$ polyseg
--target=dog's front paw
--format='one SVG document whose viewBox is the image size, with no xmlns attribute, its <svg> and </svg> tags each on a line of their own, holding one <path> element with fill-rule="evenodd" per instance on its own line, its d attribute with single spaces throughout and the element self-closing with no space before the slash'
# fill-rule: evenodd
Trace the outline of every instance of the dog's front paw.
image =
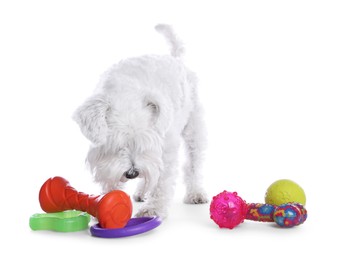
<svg viewBox="0 0 338 260">
<path fill-rule="evenodd" d="M 209 201 L 206 193 L 204 192 L 193 192 L 185 194 L 184 203 L 189 204 L 204 204 L 209 202 L 207 201 Z"/>
<path fill-rule="evenodd" d="M 134 201 L 139 202 L 144 202 L 145 200 L 145 196 L 143 194 L 139 193 L 135 193 L 134 195 L 133 193 L 133 197 Z"/>
<path fill-rule="evenodd" d="M 157 216 L 161 218 L 161 219 L 165 219 L 167 217 L 167 213 L 165 211 L 150 207 L 148 207 L 144 206 L 146 207 L 141 207 L 138 211 L 135 216 L 138 217 L 152 217 Z"/>
</svg>

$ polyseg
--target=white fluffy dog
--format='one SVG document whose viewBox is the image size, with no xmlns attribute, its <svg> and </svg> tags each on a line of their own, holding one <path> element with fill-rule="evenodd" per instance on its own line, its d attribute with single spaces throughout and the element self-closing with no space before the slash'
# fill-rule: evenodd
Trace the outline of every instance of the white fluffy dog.
<svg viewBox="0 0 338 260">
<path fill-rule="evenodd" d="M 163 218 L 167 218 L 169 203 L 173 197 L 175 184 L 178 171 L 180 143 L 184 140 L 186 155 L 186 160 L 184 170 L 184 179 L 186 187 L 186 195 L 183 202 L 194 204 L 205 203 L 209 200 L 202 186 L 201 166 L 206 144 L 206 135 L 202 112 L 202 108 L 198 97 L 196 76 L 182 63 L 181 58 L 184 51 L 182 43 L 175 35 L 169 25 L 159 24 L 154 28 L 163 34 L 171 45 L 171 55 L 148 55 L 126 59 L 113 66 L 103 74 L 102 78 L 94 92 L 75 112 L 73 118 L 79 125 L 83 135 L 92 142 L 86 159 L 95 181 L 100 184 L 104 193 L 117 189 L 121 189 L 126 181 L 137 177 L 141 178 L 133 198 L 137 201 L 145 201 L 135 216 L 159 216 Z"/>
</svg>

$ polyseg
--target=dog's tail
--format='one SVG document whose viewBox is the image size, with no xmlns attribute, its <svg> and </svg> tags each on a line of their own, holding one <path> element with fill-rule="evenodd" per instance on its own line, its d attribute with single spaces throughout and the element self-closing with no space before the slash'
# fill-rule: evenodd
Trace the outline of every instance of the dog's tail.
<svg viewBox="0 0 338 260">
<path fill-rule="evenodd" d="M 170 25 L 164 24 L 159 24 L 155 26 L 155 28 L 159 33 L 163 34 L 170 45 L 171 47 L 171 55 L 175 57 L 181 57 L 184 53 L 185 52 L 183 44 L 179 38 L 178 38 L 174 32 L 174 31 Z"/>
</svg>

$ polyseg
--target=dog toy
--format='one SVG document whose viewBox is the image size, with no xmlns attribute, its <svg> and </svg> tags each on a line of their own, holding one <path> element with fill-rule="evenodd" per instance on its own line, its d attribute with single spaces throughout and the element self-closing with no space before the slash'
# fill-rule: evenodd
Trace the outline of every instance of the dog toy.
<svg viewBox="0 0 338 260">
<path fill-rule="evenodd" d="M 138 218 L 131 218 L 128 222 L 126 226 L 124 228 L 110 229 L 101 228 L 99 224 L 94 224 L 96 225 L 91 226 L 90 231 L 93 236 L 101 237 L 106 238 L 116 238 L 130 236 L 146 232 L 151 230 L 155 228 L 161 224 L 161 219 L 158 217 L 140 217 Z"/>
<path fill-rule="evenodd" d="M 299 185 L 295 182 L 291 180 L 286 179 L 282 179 L 276 181 L 269 186 L 266 192 L 265 197 L 265 203 L 269 204 L 278 205 L 276 206 L 283 204 L 291 202 L 298 203 L 305 205 L 306 203 L 306 198 L 305 193 L 301 186 Z"/>
<path fill-rule="evenodd" d="M 247 204 L 242 198 L 238 196 L 236 192 L 230 192 L 224 191 L 213 197 L 213 199 L 210 205 L 210 209 L 211 217 L 221 228 L 227 228 L 231 229 L 244 221 L 247 210 Z"/>
<path fill-rule="evenodd" d="M 73 232 L 82 230 L 87 229 L 90 221 L 90 215 L 84 212 L 80 211 L 72 210 L 60 212 L 54 213 L 50 213 L 34 214 L 30 217 L 29 224 L 32 230 L 50 230 L 62 232 Z"/>
<path fill-rule="evenodd" d="M 286 203 L 281 205 L 280 205 L 275 209 L 273 217 L 274 222 L 278 224 L 281 227 L 291 227 L 299 225 L 305 222 L 305 221 L 307 217 L 307 212 L 303 205 L 298 203 Z"/>
<path fill-rule="evenodd" d="M 247 204 L 242 198 L 237 195 L 237 192 L 232 192 L 224 191 L 213 197 L 210 207 L 210 218 L 221 228 L 227 228 L 231 229 L 243 222 L 245 219 L 264 222 L 274 222 L 281 227 L 292 227 L 304 223 L 307 217 L 307 211 L 300 203 L 286 203 L 278 206 L 269 204 L 251 203 Z"/>
<path fill-rule="evenodd" d="M 247 203 L 248 209 L 246 214 L 245 219 L 250 220 L 264 222 L 274 222 L 281 227 L 291 227 L 299 225 L 305 222 L 307 216 L 307 212 L 303 205 L 296 203 L 287 203 L 279 205 L 279 206 L 267 204 L 253 203 Z"/>
<path fill-rule="evenodd" d="M 132 204 L 129 196 L 124 192 L 120 190 L 115 190 L 103 195 L 89 195 L 82 192 L 79 192 L 73 188 L 67 180 L 58 176 L 57 177 L 49 178 L 42 186 L 39 193 L 39 199 L 41 208 L 48 213 L 52 213 L 70 210 L 84 211 L 97 218 L 101 227 L 106 228 L 123 228 L 131 218 L 132 210 Z"/>
</svg>

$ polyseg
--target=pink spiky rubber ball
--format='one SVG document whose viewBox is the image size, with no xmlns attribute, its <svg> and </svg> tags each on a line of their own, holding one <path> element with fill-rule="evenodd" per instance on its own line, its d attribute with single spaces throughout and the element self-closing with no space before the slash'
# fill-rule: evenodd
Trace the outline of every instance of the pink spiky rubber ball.
<svg viewBox="0 0 338 260">
<path fill-rule="evenodd" d="M 225 228 L 232 229 L 241 223 L 244 222 L 247 210 L 247 204 L 242 198 L 237 195 L 237 192 L 232 192 L 224 191 L 213 197 L 210 206 L 210 218 L 221 228 Z"/>
</svg>

